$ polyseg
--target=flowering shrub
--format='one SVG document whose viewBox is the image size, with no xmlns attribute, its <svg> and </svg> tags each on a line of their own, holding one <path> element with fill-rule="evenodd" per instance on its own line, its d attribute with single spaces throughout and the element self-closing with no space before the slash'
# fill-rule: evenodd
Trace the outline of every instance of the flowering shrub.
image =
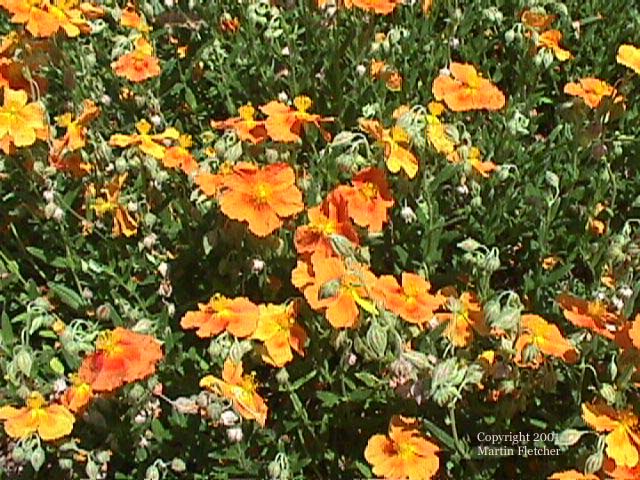
<svg viewBox="0 0 640 480">
<path fill-rule="evenodd" d="M 639 165 L 640 8 L 631 1 L 454 0 L 150 0 L 146 1 L 0 0 L 0 372 L 0 479 L 342 479 L 640 479 L 640 187 Z"/>
</svg>

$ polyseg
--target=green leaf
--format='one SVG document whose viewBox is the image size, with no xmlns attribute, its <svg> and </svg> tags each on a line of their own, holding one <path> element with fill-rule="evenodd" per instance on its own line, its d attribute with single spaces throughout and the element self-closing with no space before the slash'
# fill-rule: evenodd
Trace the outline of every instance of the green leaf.
<svg viewBox="0 0 640 480">
<path fill-rule="evenodd" d="M 195 96 L 193 92 L 190 88 L 185 86 L 185 99 L 190 108 L 195 111 L 197 108 L 197 101 Z"/>
<path fill-rule="evenodd" d="M 1 328 L 3 344 L 7 347 L 11 346 L 14 342 L 15 338 L 11 322 L 5 310 L 3 310 L 1 317 Z"/>
<path fill-rule="evenodd" d="M 64 303 L 75 310 L 79 310 L 80 308 L 85 306 L 85 302 L 80 295 L 71 289 L 64 285 L 52 282 L 49 282 L 48 285 L 55 295 L 57 297 Z"/>
<path fill-rule="evenodd" d="M 316 397 L 322 402 L 324 407 L 330 408 L 341 403 L 341 397 L 331 392 L 327 391 L 316 391 Z"/>
</svg>

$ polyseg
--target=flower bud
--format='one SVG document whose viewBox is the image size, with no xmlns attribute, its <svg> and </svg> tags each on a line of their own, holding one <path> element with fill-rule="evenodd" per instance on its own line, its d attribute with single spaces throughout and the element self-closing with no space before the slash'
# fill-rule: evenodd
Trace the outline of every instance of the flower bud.
<svg viewBox="0 0 640 480">
<path fill-rule="evenodd" d="M 285 368 L 281 368 L 276 375 L 276 379 L 279 385 L 287 385 L 289 381 L 289 376 L 288 372 Z"/>
<path fill-rule="evenodd" d="M 242 441 L 243 439 L 243 433 L 241 428 L 239 427 L 233 427 L 228 429 L 227 430 L 227 437 L 230 441 L 234 443 L 238 443 Z"/>
<path fill-rule="evenodd" d="M 186 464 L 182 459 L 175 457 L 171 462 L 170 466 L 172 470 L 178 473 L 181 473 L 186 471 Z"/>
<path fill-rule="evenodd" d="M 147 468 L 145 475 L 145 480 L 160 480 L 160 474 L 159 469 L 154 465 L 152 465 Z"/>
<path fill-rule="evenodd" d="M 222 413 L 220 417 L 221 422 L 225 426 L 230 427 L 236 424 L 239 419 L 238 415 L 233 411 L 231 410 L 227 410 Z"/>
</svg>

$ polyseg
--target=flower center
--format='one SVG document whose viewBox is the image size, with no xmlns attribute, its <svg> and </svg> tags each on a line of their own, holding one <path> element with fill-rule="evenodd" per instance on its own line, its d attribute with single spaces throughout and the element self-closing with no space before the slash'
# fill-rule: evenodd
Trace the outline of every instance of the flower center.
<svg viewBox="0 0 640 480">
<path fill-rule="evenodd" d="M 371 182 L 366 182 L 360 187 L 360 191 L 366 198 L 370 200 L 376 198 L 378 195 L 378 188 Z"/>
<path fill-rule="evenodd" d="M 46 402 L 43 396 L 38 392 L 31 393 L 26 402 L 28 409 L 32 411 L 32 415 L 38 411 L 42 409 Z"/>
<path fill-rule="evenodd" d="M 258 202 L 261 203 L 266 203 L 270 196 L 271 192 L 271 190 L 269 186 L 264 184 L 258 184 L 255 190 L 255 196 Z"/>
<path fill-rule="evenodd" d="M 103 351 L 109 356 L 117 355 L 123 351 L 123 347 L 120 345 L 119 341 L 112 332 L 102 332 L 99 336 L 96 345 L 96 350 Z"/>
<path fill-rule="evenodd" d="M 407 444 L 397 444 L 397 450 L 399 455 L 401 459 L 406 460 L 412 459 L 415 455 L 415 451 L 413 447 L 411 445 Z"/>
<path fill-rule="evenodd" d="M 593 317 L 599 317 L 603 316 L 606 311 L 606 309 L 602 301 L 596 300 L 598 301 L 588 302 L 587 311 L 588 315 L 592 316 Z"/>
</svg>

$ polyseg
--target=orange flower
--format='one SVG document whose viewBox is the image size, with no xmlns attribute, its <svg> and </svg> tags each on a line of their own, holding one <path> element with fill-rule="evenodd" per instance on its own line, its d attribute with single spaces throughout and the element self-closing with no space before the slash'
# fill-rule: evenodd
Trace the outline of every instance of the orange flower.
<svg viewBox="0 0 640 480">
<path fill-rule="evenodd" d="M 540 316 L 531 314 L 526 314 L 521 316 L 521 333 L 516 342 L 515 348 L 517 353 L 515 360 L 516 364 L 522 367 L 530 367 L 537 368 L 543 361 L 543 355 L 548 355 L 562 359 L 569 363 L 574 363 L 577 359 L 577 352 L 574 346 L 566 339 L 562 335 L 558 327 L 548 322 Z"/>
<path fill-rule="evenodd" d="M 446 75 L 441 75 L 434 80 L 432 87 L 432 92 L 438 101 L 443 100 L 448 108 L 456 112 L 475 110 L 499 110 L 505 106 L 505 96 L 497 87 L 478 73 L 473 65 L 454 62 L 449 67 L 453 78 Z"/>
<path fill-rule="evenodd" d="M 624 44 L 619 47 L 616 59 L 618 63 L 631 69 L 636 73 L 640 75 L 640 48 L 628 44 Z"/>
<path fill-rule="evenodd" d="M 436 313 L 436 318 L 441 322 L 448 322 L 447 326 L 444 331 L 444 335 L 449 339 L 454 346 L 459 347 L 466 347 L 473 339 L 474 335 L 474 331 L 480 335 L 488 335 L 489 330 L 485 322 L 482 307 L 478 302 L 474 294 L 469 292 L 464 292 L 459 297 L 452 291 L 446 304 L 448 312 Z M 447 290 L 442 291 L 443 295 Z"/>
<path fill-rule="evenodd" d="M 151 336 L 137 333 L 117 326 L 114 330 L 102 332 L 98 338 L 95 352 L 85 357 L 78 371 L 78 376 L 91 385 L 94 392 L 112 391 L 125 384 L 144 379 L 155 372 L 156 365 L 163 357 L 160 342 Z"/>
<path fill-rule="evenodd" d="M 384 302 L 385 308 L 396 314 L 408 322 L 416 324 L 423 325 L 434 317 L 434 312 L 444 303 L 444 298 L 439 294 L 430 294 L 431 284 L 427 281 L 414 273 L 402 272 L 402 286 L 399 285 L 395 277 L 388 275 L 381 276 L 376 283 L 374 294 Z"/>
<path fill-rule="evenodd" d="M 84 410 L 94 397 L 93 390 L 89 382 L 88 383 L 77 374 L 71 374 L 72 386 L 70 387 L 63 393 L 61 403 L 74 413 L 78 413 Z"/>
<path fill-rule="evenodd" d="M 136 10 L 135 6 L 129 1 L 126 6 L 123 10 L 121 15 L 120 22 L 121 26 L 129 28 L 135 29 L 143 33 L 147 33 L 151 30 L 146 21 L 144 17 L 139 14 Z"/>
<path fill-rule="evenodd" d="M 564 471 L 555 473 L 548 477 L 548 480 L 599 480 L 599 477 L 593 474 L 584 474 L 578 471 L 574 470 Z"/>
<path fill-rule="evenodd" d="M 556 19 L 558 17 L 555 15 L 550 15 L 543 13 L 536 12 L 531 10 L 525 10 L 521 16 L 521 20 L 523 24 L 531 28 L 539 30 L 547 30 Z"/>
<path fill-rule="evenodd" d="M 57 150 L 64 148 L 69 151 L 73 151 L 78 150 L 84 147 L 86 143 L 87 129 L 87 125 L 94 120 L 100 115 L 100 108 L 96 106 L 94 102 L 86 99 L 83 103 L 82 112 L 74 121 L 71 113 L 66 113 L 60 116 L 56 117 L 57 124 L 67 130 L 62 140 L 58 141 L 62 145 Z"/>
<path fill-rule="evenodd" d="M 0 109 L 0 148 L 8 155 L 14 147 L 25 147 L 33 145 L 37 139 L 46 140 L 48 137 L 48 129 L 45 122 L 44 116 L 45 110 L 39 103 L 35 102 L 28 103 L 28 96 L 26 92 L 21 90 L 13 90 L 9 87 L 5 87 L 3 105 Z"/>
<path fill-rule="evenodd" d="M 546 48 L 551 50 L 559 61 L 565 61 L 572 58 L 572 54 L 567 50 L 562 48 L 560 45 L 563 36 L 561 32 L 557 30 L 549 30 L 542 33 L 538 38 L 538 48 Z"/>
<path fill-rule="evenodd" d="M 277 305 L 259 305 L 260 313 L 258 323 L 252 338 L 264 343 L 264 350 L 262 357 L 265 362 L 276 367 L 282 367 L 293 360 L 292 349 L 302 356 L 304 356 L 303 348 L 307 339 L 306 331 L 296 322 L 297 310 L 297 301 L 289 304 Z"/>
<path fill-rule="evenodd" d="M 224 364 L 222 376 L 222 379 L 209 375 L 201 379 L 200 386 L 207 389 L 232 401 L 233 407 L 244 419 L 255 420 L 263 427 L 265 427 L 268 408 L 264 400 L 257 392 L 257 386 L 254 374 L 250 375 L 243 375 L 243 370 L 242 363 L 235 363 L 231 359 L 227 359 Z"/>
<path fill-rule="evenodd" d="M 307 113 L 312 105 L 311 99 L 306 96 L 299 96 L 294 99 L 293 103 L 295 108 L 292 108 L 280 102 L 272 101 L 267 104 L 260 107 L 260 109 L 267 117 L 265 124 L 267 133 L 271 139 L 277 142 L 291 143 L 301 141 L 301 134 L 303 126 L 307 124 L 314 124 L 320 130 L 327 141 L 330 140 L 330 135 L 321 126 L 321 122 L 332 122 L 333 118 Z"/>
<path fill-rule="evenodd" d="M 602 470 L 607 476 L 611 480 L 637 480 L 640 476 L 640 464 L 632 468 L 616 465 L 615 461 L 608 457 L 606 457 L 603 463 Z"/>
<path fill-rule="evenodd" d="M 90 33 L 90 27 L 83 15 L 91 13 L 88 9 L 75 8 L 76 3 L 59 1 L 54 3 L 49 0 L 0 0 L 0 6 L 6 9 L 13 15 L 10 21 L 17 24 L 24 24 L 27 31 L 35 37 L 51 37 L 62 29 L 68 37 L 75 37 L 82 33 Z"/>
<path fill-rule="evenodd" d="M 233 173 L 233 167 L 229 164 L 225 163 L 221 165 L 218 173 L 199 173 L 195 178 L 196 185 L 202 190 L 205 195 L 212 197 L 217 198 L 224 185 L 227 176 Z"/>
<path fill-rule="evenodd" d="M 373 12 L 378 14 L 387 15 L 393 12 L 397 6 L 401 4 L 403 0 L 345 0 L 345 5 L 350 8 L 353 6 L 364 10 Z"/>
<path fill-rule="evenodd" d="M 476 147 L 470 147 L 462 146 L 448 155 L 447 158 L 451 163 L 459 163 L 464 159 L 471 168 L 471 169 L 485 178 L 489 178 L 491 173 L 498 169 L 498 165 L 490 161 L 483 161 L 482 159 L 480 150 Z"/>
<path fill-rule="evenodd" d="M 617 90 L 606 82 L 595 78 L 589 77 L 587 78 L 580 79 L 578 83 L 567 83 L 564 88 L 564 93 L 581 98 L 590 108 L 597 108 L 600 104 L 603 98 L 608 97 L 612 97 L 614 102 L 618 103 L 622 101 L 622 97 L 617 95 Z"/>
<path fill-rule="evenodd" d="M 272 164 L 260 169 L 255 165 L 244 161 L 234 166 L 233 172 L 224 179 L 223 191 L 219 199 L 221 210 L 228 217 L 235 220 L 247 222 L 250 231 L 260 237 L 268 236 L 283 225 L 282 219 L 296 215 L 304 209 L 302 194 L 295 184 L 295 175 L 293 169 L 285 163 Z"/>
<path fill-rule="evenodd" d="M 587 328 L 604 337 L 609 339 L 613 339 L 616 332 L 620 330 L 623 320 L 618 314 L 609 311 L 607 305 L 600 301 L 589 301 L 575 297 L 569 294 L 563 293 L 556 299 L 563 311 L 564 317 L 574 325 L 580 328 Z"/>
<path fill-rule="evenodd" d="M 631 341 L 632 346 L 639 350 L 640 350 L 640 314 L 637 314 L 634 320 L 628 327 L 628 336 Z"/>
<path fill-rule="evenodd" d="M 135 41 L 135 49 L 131 52 L 122 56 L 110 65 L 118 77 L 125 77 L 128 81 L 139 83 L 153 77 L 159 76 L 161 72 L 159 61 L 153 54 L 153 49 L 150 43 L 145 39 L 141 37 Z"/>
<path fill-rule="evenodd" d="M 396 480 L 428 480 L 435 476 L 439 468 L 439 458 L 437 454 L 441 449 L 421 433 L 417 419 L 398 416 L 393 416 L 389 425 L 389 432 L 387 436 L 378 434 L 371 437 L 368 442 L 364 454 L 365 458 L 373 467 L 373 473 L 377 476 Z"/>
<path fill-rule="evenodd" d="M 346 199 L 349 215 L 357 225 L 368 228 L 369 232 L 378 232 L 382 231 L 383 224 L 387 222 L 388 214 L 387 210 L 393 206 L 394 201 L 390 194 L 384 172 L 376 167 L 369 167 L 358 172 L 352 179 L 353 187 L 343 186 L 336 188 L 336 194 L 341 195 Z"/>
<path fill-rule="evenodd" d="M 349 218 L 346 200 L 341 196 L 333 192 L 327 198 L 320 206 L 312 207 L 307 212 L 310 223 L 297 227 L 294 238 L 294 244 L 299 254 L 313 254 L 325 257 L 336 256 L 331 241 L 331 235 L 340 235 L 348 239 L 356 246 L 359 242 L 359 238 Z"/>
<path fill-rule="evenodd" d="M 624 467 L 633 467 L 638 466 L 640 441 L 637 433 L 638 419 L 631 410 L 618 411 L 604 404 L 582 404 L 582 416 L 585 423 L 599 433 L 607 433 L 605 440 L 606 446 L 605 453 L 613 459 L 617 466 Z"/>
<path fill-rule="evenodd" d="M 370 74 L 373 79 L 384 81 L 388 89 L 392 91 L 400 91 L 402 87 L 402 76 L 395 70 L 387 66 L 385 62 L 377 60 L 372 60 L 370 67 Z"/>
<path fill-rule="evenodd" d="M 206 304 L 198 304 L 198 311 L 188 311 L 181 319 L 181 327 L 185 329 L 197 329 L 196 334 L 203 339 L 215 336 L 225 330 L 237 337 L 248 337 L 255 331 L 260 311 L 257 306 L 243 296 L 231 299 L 216 293 Z"/>
<path fill-rule="evenodd" d="M 418 171 L 418 161 L 411 151 L 406 148 L 410 140 L 408 135 L 405 130 L 397 126 L 385 130 L 377 120 L 360 120 L 360 127 L 376 139 L 378 143 L 384 147 L 385 159 L 388 168 L 391 173 L 397 173 L 402 169 L 410 179 L 414 179 Z"/>
<path fill-rule="evenodd" d="M 75 419 L 66 407 L 58 404 L 47 405 L 42 395 L 34 391 L 27 400 L 25 407 L 19 408 L 8 406 L 0 407 L 0 420 L 4 421 L 4 428 L 7 435 L 13 438 L 25 438 L 36 432 L 44 441 L 58 440 L 72 432 Z"/>
<path fill-rule="evenodd" d="M 151 128 L 151 124 L 144 119 L 136 122 L 136 128 L 139 133 L 130 135 L 118 134 L 112 135 L 109 141 L 109 145 L 121 148 L 128 148 L 136 146 L 144 153 L 159 160 L 164 158 L 166 151 L 164 141 L 169 140 L 179 140 L 180 134 L 176 129 L 171 127 L 159 134 L 150 134 Z"/>
<path fill-rule="evenodd" d="M 257 144 L 263 141 L 267 138 L 267 132 L 264 121 L 255 120 L 255 108 L 250 104 L 242 105 L 238 110 L 238 117 L 234 117 L 223 121 L 211 121 L 211 127 L 215 129 L 220 129 L 225 130 L 230 129 L 234 130 L 239 139 L 253 144 Z"/>
<path fill-rule="evenodd" d="M 225 33 L 235 33 L 239 30 L 240 26 L 240 20 L 236 17 L 231 17 L 228 15 L 223 15 L 220 17 L 219 24 L 220 30 Z"/>
<path fill-rule="evenodd" d="M 334 257 L 323 257 L 311 256 L 311 265 L 299 261 L 297 266 L 292 273 L 292 282 L 295 287 L 302 291 L 309 305 L 315 310 L 319 311 L 324 310 L 326 318 L 334 328 L 353 328 L 357 323 L 360 312 L 358 306 L 371 313 L 377 313 L 375 306 L 370 300 L 369 290 L 375 284 L 376 278 L 364 265 L 353 263 L 345 264 L 341 259 Z"/>
<path fill-rule="evenodd" d="M 123 234 L 127 237 L 134 236 L 137 232 L 137 221 L 129 212 L 127 208 L 120 203 L 120 195 L 122 187 L 127 177 L 126 173 L 114 178 L 106 187 L 101 189 L 102 197 L 97 199 L 94 204 L 93 208 L 98 216 L 101 217 L 108 213 L 112 213 L 114 217 L 114 221 L 112 231 L 114 238 Z"/>
<path fill-rule="evenodd" d="M 60 116 L 56 117 L 57 124 L 61 127 L 66 128 L 66 134 L 60 139 L 54 139 L 49 154 L 49 161 L 52 166 L 61 171 L 68 171 L 79 177 L 83 176 L 89 173 L 92 168 L 91 164 L 83 161 L 81 156 L 72 154 L 86 145 L 87 125 L 100 115 L 100 109 L 90 100 L 85 100 L 83 104 L 83 109 L 80 115 L 74 121 L 71 113 L 67 113 Z"/>
<path fill-rule="evenodd" d="M 170 147 L 166 150 L 162 160 L 163 166 L 167 168 L 179 169 L 188 175 L 195 171 L 198 167 L 197 162 L 188 150 L 192 145 L 191 135 L 180 135 L 179 140 L 179 145 Z"/>
</svg>

